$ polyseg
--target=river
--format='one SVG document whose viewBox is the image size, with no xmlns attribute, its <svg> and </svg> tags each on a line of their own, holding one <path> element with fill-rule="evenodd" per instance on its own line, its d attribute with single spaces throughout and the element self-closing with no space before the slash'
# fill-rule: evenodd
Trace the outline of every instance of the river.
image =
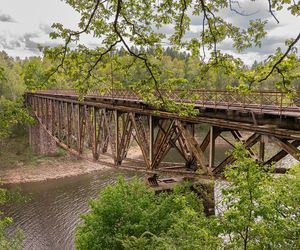
<svg viewBox="0 0 300 250">
<path fill-rule="evenodd" d="M 75 226 L 81 221 L 80 214 L 88 212 L 88 202 L 91 198 L 95 198 L 103 187 L 115 182 L 118 176 L 122 175 L 129 179 L 135 175 L 129 172 L 119 171 L 115 169 L 107 169 L 100 172 L 91 174 L 38 183 L 24 184 L 19 186 L 23 195 L 30 195 L 31 198 L 29 202 L 5 206 L 3 210 L 6 216 L 11 216 L 14 220 L 14 224 L 9 228 L 8 233 L 11 234 L 18 228 L 22 230 L 25 236 L 24 245 L 24 249 L 37 250 L 54 250 L 74 249 Z"/>
</svg>

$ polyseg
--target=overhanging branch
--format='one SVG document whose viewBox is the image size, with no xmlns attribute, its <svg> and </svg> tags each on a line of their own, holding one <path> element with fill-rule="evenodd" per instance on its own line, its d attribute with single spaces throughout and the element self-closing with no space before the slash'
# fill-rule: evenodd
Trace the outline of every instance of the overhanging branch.
<svg viewBox="0 0 300 250">
<path fill-rule="evenodd" d="M 300 33 L 299 33 L 295 40 L 289 45 L 287 50 L 286 51 L 282 56 L 273 66 L 268 74 L 263 78 L 258 81 L 259 82 L 261 82 L 267 80 L 274 71 L 276 69 L 277 69 L 279 64 L 283 61 L 292 49 L 296 43 L 300 40 Z"/>
</svg>

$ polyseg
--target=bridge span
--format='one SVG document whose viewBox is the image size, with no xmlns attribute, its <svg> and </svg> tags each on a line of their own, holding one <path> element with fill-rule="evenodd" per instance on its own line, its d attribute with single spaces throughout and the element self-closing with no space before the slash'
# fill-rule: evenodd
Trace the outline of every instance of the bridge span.
<svg viewBox="0 0 300 250">
<path fill-rule="evenodd" d="M 191 96 L 196 94 L 197 99 L 193 101 L 180 95 L 177 91 L 162 93 L 165 97 L 170 98 L 178 102 L 193 103 L 200 113 L 195 116 L 183 116 L 157 108 L 145 101 L 132 91 L 119 89 L 110 91 L 104 94 L 96 90 L 89 92 L 83 99 L 79 99 L 79 95 L 73 90 L 50 90 L 31 92 L 26 92 L 26 104 L 39 122 L 31 128 L 31 145 L 37 151 L 45 153 L 54 148 L 55 143 L 79 156 L 91 157 L 95 160 L 130 170 L 141 171 L 151 174 L 172 174 L 191 176 L 199 175 L 208 177 L 215 176 L 221 176 L 225 167 L 235 161 L 233 155 L 229 155 L 217 164 L 215 159 L 216 145 L 216 140 L 222 140 L 234 148 L 234 141 L 243 143 L 251 156 L 265 165 L 277 162 L 289 154 L 299 162 L 300 156 L 300 98 L 299 92 L 293 100 L 288 99 L 284 93 L 278 92 L 252 92 L 244 95 L 230 91 L 190 90 Z M 180 155 L 186 164 L 164 164 L 164 158 L 173 147 Z M 143 162 L 127 159 L 127 153 L 135 140 L 143 157 Z M 205 123 L 209 131 L 203 136 L 199 136 L 196 127 Z M 266 150 L 266 146 L 271 143 L 279 149 L 271 154 Z M 279 173 L 284 169 L 277 169 Z M 110 155 L 111 161 L 107 160 Z"/>
</svg>

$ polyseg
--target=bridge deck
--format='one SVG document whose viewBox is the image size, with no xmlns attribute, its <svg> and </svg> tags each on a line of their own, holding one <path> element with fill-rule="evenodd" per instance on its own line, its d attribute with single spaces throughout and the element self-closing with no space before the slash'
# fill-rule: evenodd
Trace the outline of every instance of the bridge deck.
<svg viewBox="0 0 300 250">
<path fill-rule="evenodd" d="M 279 92 L 253 92 L 243 95 L 243 94 L 231 91 L 205 90 L 195 90 L 190 90 L 183 95 L 185 95 L 182 99 L 179 91 L 167 92 L 163 92 L 164 97 L 172 99 L 179 103 L 181 102 L 194 104 L 196 108 L 202 109 L 205 108 L 232 111 L 252 112 L 258 114 L 266 114 L 278 116 L 296 117 L 300 117 L 300 92 L 292 99 L 287 98 L 285 93 Z M 116 89 L 115 90 L 111 90 L 105 93 L 102 93 L 96 90 L 90 91 L 84 98 L 84 100 L 88 101 L 100 102 L 104 100 L 119 101 L 119 102 L 149 105 L 145 100 L 130 90 Z M 75 90 L 47 90 L 45 91 L 38 91 L 34 93 L 36 94 L 46 95 L 61 98 L 65 98 L 78 99 L 79 96 Z M 194 102 L 186 96 L 193 96 Z"/>
</svg>

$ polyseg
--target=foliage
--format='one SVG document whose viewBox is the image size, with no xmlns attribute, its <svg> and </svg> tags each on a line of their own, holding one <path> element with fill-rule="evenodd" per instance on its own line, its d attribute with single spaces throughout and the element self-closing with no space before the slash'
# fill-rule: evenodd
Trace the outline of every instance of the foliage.
<svg viewBox="0 0 300 250">
<path fill-rule="evenodd" d="M 72 30 L 59 23 L 53 24 L 54 32 L 50 33 L 51 38 L 64 40 L 65 44 L 60 46 L 45 49 L 45 56 L 55 62 L 50 72 L 53 76 L 55 72 L 64 73 L 73 81 L 77 89 L 84 93 L 94 86 L 107 88 L 114 82 L 113 78 L 98 74 L 101 70 L 107 71 L 112 64 L 114 68 L 114 75 L 118 76 L 125 75 L 129 77 L 130 85 L 149 98 L 145 89 L 151 89 L 150 93 L 155 92 L 150 98 L 161 99 L 159 105 L 164 104 L 164 96 L 161 90 L 168 86 L 167 81 L 172 78 L 188 78 L 188 71 L 191 67 L 175 66 L 181 70 L 175 72 L 168 66 L 169 58 L 163 56 L 167 55 L 174 59 L 173 55 L 178 54 L 183 51 L 191 57 L 182 56 L 177 63 L 181 64 L 185 61 L 193 61 L 193 76 L 198 76 L 197 82 L 204 80 L 210 75 L 210 71 L 221 71 L 229 77 L 233 77 L 239 86 L 251 88 L 259 88 L 261 84 L 274 75 L 280 80 L 275 84 L 278 88 L 290 91 L 294 90 L 292 82 L 300 77 L 293 74 L 295 67 L 299 67 L 299 61 L 297 56 L 296 45 L 300 38 L 300 34 L 294 39 L 287 39 L 287 49 L 284 53 L 278 50 L 261 64 L 251 70 L 246 68 L 240 59 L 226 53 L 222 53 L 218 47 L 223 42 L 230 42 L 238 53 L 252 47 L 260 47 L 267 34 L 265 27 L 270 20 L 259 18 L 248 21 L 248 27 L 242 28 L 232 22 L 224 13 L 239 15 L 246 19 L 245 11 L 240 1 L 222 0 L 201 0 L 197 1 L 185 0 L 172 1 L 168 0 L 159 1 L 153 0 L 146 1 L 132 0 L 97 0 L 92 2 L 87 0 L 81 1 L 65 0 L 65 2 L 78 12 L 81 16 L 78 26 L 79 30 Z M 285 10 L 294 17 L 300 14 L 299 3 L 289 0 L 279 0 L 277 1 L 269 1 L 269 13 L 275 22 L 279 22 L 274 13 Z M 191 29 L 192 19 L 202 20 L 202 29 L 197 36 L 189 38 L 187 32 Z M 86 45 L 81 38 L 85 33 L 101 42 L 93 49 Z M 139 78 L 131 78 L 130 74 L 136 70 L 139 74 Z M 165 43 L 172 47 L 172 52 L 165 50 Z M 166 27 L 171 27 L 170 34 L 163 32 Z M 120 57 L 116 52 L 117 48 L 121 50 Z M 192 85 L 192 81 L 187 81 Z"/>
<path fill-rule="evenodd" d="M 165 233 L 161 233 L 159 237 L 148 232 L 146 232 L 139 237 L 132 236 L 127 238 L 123 242 L 125 249 L 131 249 L 138 250 L 143 249 L 147 250 L 154 249 L 160 250 L 171 249 L 191 250 L 189 249 L 220 249 L 221 245 L 220 246 L 221 241 L 218 237 L 214 228 L 216 225 L 215 220 L 205 218 L 203 214 L 190 208 L 186 208 L 180 212 L 179 216 L 173 217 L 174 221 L 169 230 Z"/>
<path fill-rule="evenodd" d="M 9 100 L 4 98 L 5 97 L 0 97 L 0 139 L 8 136 L 12 133 L 13 129 L 13 127 L 20 123 L 22 124 L 31 123 L 33 122 L 33 118 L 29 115 L 25 107 L 23 107 L 23 103 L 22 99 L 21 99 L 14 101 Z"/>
<path fill-rule="evenodd" d="M 22 95 L 26 87 L 22 80 L 21 76 L 22 66 L 20 62 L 11 58 L 4 52 L 0 52 L 0 140 L 12 134 L 14 127 L 18 124 L 24 125 L 28 123 L 32 122 L 32 118 L 31 118 L 23 104 L 23 100 Z"/>
<path fill-rule="evenodd" d="M 241 144 L 237 144 L 234 154 L 237 160 L 233 165 L 227 168 L 225 174 L 229 184 L 223 191 L 225 212 L 216 216 L 205 217 L 197 196 L 185 187 L 178 187 L 171 193 L 156 195 L 142 183 L 136 180 L 127 184 L 124 179 L 120 179 L 115 186 L 110 186 L 103 190 L 98 198 L 91 202 L 91 212 L 83 217 L 84 223 L 78 227 L 76 237 L 76 249 L 131 249 L 135 250 L 148 249 L 230 249 L 299 249 L 300 245 L 300 166 L 295 166 L 285 175 L 275 175 L 270 168 L 262 167 L 248 155 L 245 149 Z"/>
<path fill-rule="evenodd" d="M 22 67 L 18 61 L 10 57 L 4 52 L 0 52 L 0 96 L 4 96 L 6 98 L 10 100 L 15 100 L 19 98 L 21 96 L 25 89 L 25 85 L 22 83 L 21 74 Z"/>
<path fill-rule="evenodd" d="M 202 207 L 200 202 L 193 193 L 187 192 L 186 188 L 177 188 L 173 193 L 164 193 L 157 195 L 140 181 L 136 180 L 128 183 L 123 179 L 119 179 L 115 186 L 109 186 L 102 191 L 98 199 L 91 201 L 91 212 L 83 216 L 84 223 L 78 227 L 75 241 L 77 249 L 152 249 L 148 246 L 158 247 L 157 249 L 164 249 L 157 243 L 162 241 L 172 242 L 173 246 L 181 245 L 188 242 L 193 236 L 196 240 L 189 245 L 196 244 L 204 247 L 213 244 L 209 241 L 214 237 L 208 231 L 207 220 L 203 214 Z M 193 230 L 200 225 L 202 227 L 193 233 Z M 180 234 L 184 230 L 187 234 Z"/>
<path fill-rule="evenodd" d="M 276 176 L 261 166 L 254 160 L 248 156 L 247 152 L 241 144 L 237 144 L 237 148 L 234 153 L 237 161 L 226 170 L 226 177 L 230 184 L 229 186 L 223 189 L 224 201 L 226 208 L 223 215 L 219 216 L 220 232 L 226 240 L 224 248 L 229 249 L 299 249 L 300 239 L 299 201 L 300 197 L 299 180 L 299 167 L 296 167 L 286 175 Z"/>
<path fill-rule="evenodd" d="M 5 230 L 12 222 L 12 218 L 8 217 L 3 218 L 3 214 L 4 213 L 0 212 L 1 219 L 0 220 L 0 249 L 7 250 L 21 250 L 22 246 L 23 234 L 19 231 L 12 236 L 11 237 L 7 237 Z M 1 188 L 0 191 L 0 205 L 3 205 L 7 200 L 9 196 L 7 194 L 7 190 Z"/>
</svg>

